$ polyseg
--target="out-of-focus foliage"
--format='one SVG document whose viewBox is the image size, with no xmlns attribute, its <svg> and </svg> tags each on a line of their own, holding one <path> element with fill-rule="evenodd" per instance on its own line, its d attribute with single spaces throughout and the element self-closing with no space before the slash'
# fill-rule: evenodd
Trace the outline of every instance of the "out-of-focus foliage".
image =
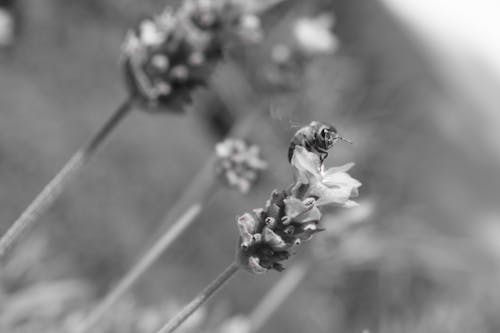
<svg viewBox="0 0 500 333">
<path fill-rule="evenodd" d="M 397 23 L 377 1 L 347 0 L 289 1 L 264 16 L 263 27 L 269 34 L 262 47 L 228 49 L 233 61 L 217 67 L 212 90 L 197 92 L 187 117 L 134 114 L 118 131 L 77 181 L 34 233 L 15 253 L 15 258 L 0 274 L 0 309 L 1 331 L 63 329 L 81 317 L 133 262 L 153 237 L 162 216 L 214 149 L 218 129 L 227 127 L 246 113 L 263 109 L 279 120 L 260 120 L 249 137 L 260 145 L 270 167 L 257 188 L 243 199 L 221 190 L 203 216 L 118 307 L 102 327 L 103 332 L 141 332 L 136 326 L 145 321 L 146 332 L 187 300 L 233 258 L 237 234 L 234 218 L 238 213 L 259 206 L 272 188 L 286 186 L 290 177 L 286 157 L 291 122 L 304 124 L 314 119 L 334 123 L 355 145 L 336 145 L 328 160 L 333 165 L 356 160 L 352 175 L 363 182 L 362 200 L 368 200 L 375 207 L 366 225 L 340 239 L 330 237 L 336 250 L 281 308 L 263 330 L 275 332 L 493 332 L 500 331 L 498 283 L 500 250 L 498 157 L 471 138 L 481 137 L 481 124 L 500 127 L 496 118 L 484 119 L 475 100 L 465 100 L 429 63 L 410 33 Z M 19 0 L 18 30 L 13 47 L 0 53 L 0 231 L 4 232 L 16 215 L 83 140 L 97 128 L 124 94 L 117 57 L 126 29 L 166 5 L 161 1 L 101 1 Z M 293 23 L 301 16 L 315 17 L 320 14 L 331 14 L 338 50 L 315 58 L 286 73 L 285 86 L 270 80 L 273 49 L 278 43 L 293 44 Z M 257 278 L 241 272 L 197 320 L 203 329 L 215 327 L 230 315 L 248 313 L 280 275 L 272 273 Z M 339 212 L 330 211 L 332 224 Z"/>
</svg>

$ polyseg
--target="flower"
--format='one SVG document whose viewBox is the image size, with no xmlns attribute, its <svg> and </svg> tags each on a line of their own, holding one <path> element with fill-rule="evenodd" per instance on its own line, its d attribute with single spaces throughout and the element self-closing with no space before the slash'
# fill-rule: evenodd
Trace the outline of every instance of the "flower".
<svg viewBox="0 0 500 333">
<path fill-rule="evenodd" d="M 309 152 L 304 147 L 297 145 L 294 150 L 291 162 L 293 168 L 295 181 L 287 190 L 281 191 L 274 190 L 263 208 L 255 209 L 251 212 L 247 212 L 237 218 L 237 224 L 239 232 L 239 244 L 237 252 L 237 261 L 241 267 L 255 274 L 261 274 L 273 269 L 279 271 L 284 269 L 282 262 L 294 254 L 295 247 L 305 241 L 310 239 L 317 233 L 323 230 L 319 224 L 322 217 L 320 208 L 327 205 L 336 205 L 346 207 L 351 207 L 357 204 L 349 198 L 357 196 L 359 187 L 361 183 L 348 175 L 347 171 L 354 165 L 350 163 L 340 167 L 324 170 L 323 161 L 317 154 Z"/>
<path fill-rule="evenodd" d="M 337 38 L 332 33 L 330 30 L 333 25 L 333 19 L 331 15 L 327 14 L 323 14 L 313 18 L 301 18 L 297 20 L 293 28 L 294 34 L 298 47 L 307 54 L 318 54 L 335 52 L 338 46 Z"/>
<path fill-rule="evenodd" d="M 214 69 L 223 56 L 223 51 L 228 42 L 234 39 L 239 39 L 243 41 L 258 40 L 261 35 L 259 18 L 252 14 L 244 11 L 244 7 L 232 0 L 185 0 L 177 10 L 167 7 L 162 14 L 154 18 L 143 21 L 136 30 L 130 31 L 127 35 L 123 46 L 124 68 L 127 84 L 131 94 L 138 98 L 143 104 L 150 108 L 182 111 L 184 105 L 191 101 L 191 93 L 195 88 L 206 85 Z"/>
<path fill-rule="evenodd" d="M 339 167 L 335 167 L 324 170 L 324 166 L 317 155 L 306 150 L 304 147 L 296 146 L 291 162 L 294 168 L 296 180 L 298 184 L 308 184 L 307 189 L 303 195 L 306 197 L 311 197 L 316 198 L 318 206 L 333 204 L 339 205 L 345 207 L 352 207 L 357 205 L 356 202 L 349 199 L 358 195 L 358 189 L 362 184 L 350 176 L 347 172 L 355 164 L 349 163 Z"/>
<path fill-rule="evenodd" d="M 240 242 L 238 252 L 238 260 L 241 266 L 253 273 L 258 274 L 266 272 L 271 269 L 282 271 L 283 267 L 281 261 L 288 259 L 293 254 L 292 250 L 303 241 L 308 240 L 316 233 L 323 230 L 317 226 L 322 216 L 313 198 L 308 198 L 304 200 L 300 200 L 292 196 L 290 192 L 274 190 L 264 209 L 257 209 L 250 213 L 245 213 L 236 219 L 240 234 Z"/>
<path fill-rule="evenodd" d="M 260 157 L 260 150 L 258 146 L 250 144 L 243 140 L 231 138 L 218 143 L 215 148 L 216 158 L 216 172 L 223 181 L 230 187 L 238 189 L 241 193 L 247 193 L 251 187 L 258 180 L 260 172 L 267 168 L 267 163 Z"/>
</svg>

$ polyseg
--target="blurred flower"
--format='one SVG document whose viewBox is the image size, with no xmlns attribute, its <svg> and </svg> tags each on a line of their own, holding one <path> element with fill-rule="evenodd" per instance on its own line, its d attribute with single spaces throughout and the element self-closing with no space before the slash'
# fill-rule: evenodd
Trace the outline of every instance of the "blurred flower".
<svg viewBox="0 0 500 333">
<path fill-rule="evenodd" d="M 324 166 L 317 155 L 306 150 L 304 147 L 296 146 L 291 162 L 295 170 L 296 179 L 299 184 L 309 184 L 304 196 L 316 198 L 318 206 L 333 204 L 339 205 L 345 207 L 351 207 L 358 204 L 354 201 L 349 198 L 358 196 L 358 189 L 362 184 L 351 176 L 346 172 L 355 164 L 349 163 L 339 167 L 334 167 L 324 170 Z"/>
<path fill-rule="evenodd" d="M 218 143 L 215 148 L 215 152 L 217 157 L 216 166 L 216 172 L 223 181 L 230 187 L 238 189 L 241 193 L 247 193 L 251 187 L 258 179 L 260 171 L 267 169 L 267 163 L 260 157 L 260 150 L 258 146 L 249 144 L 243 140 L 237 139 L 227 139 L 222 142 Z"/>
<path fill-rule="evenodd" d="M 160 15 L 155 18 L 143 21 L 137 30 L 128 32 L 123 46 L 124 64 L 127 81 L 131 93 L 140 98 L 144 104 L 149 107 L 167 108 L 171 110 L 182 111 L 184 105 L 190 101 L 192 91 L 196 88 L 207 84 L 211 74 L 218 62 L 222 59 L 224 48 L 231 40 L 239 39 L 244 42 L 258 41 L 261 35 L 259 18 L 252 13 L 245 12 L 245 7 L 235 1 L 223 0 L 186 0 L 176 11 L 169 7 Z"/>
<path fill-rule="evenodd" d="M 294 34 L 298 47 L 307 54 L 313 54 L 330 53 L 335 52 L 338 46 L 338 42 L 336 37 L 331 31 L 333 24 L 333 17 L 328 14 L 323 14 L 313 18 L 301 18 L 297 20 L 293 28 Z"/>
<path fill-rule="evenodd" d="M 275 88 L 287 90 L 297 90 L 302 80 L 306 66 L 311 61 L 313 57 L 336 52 L 339 44 L 336 36 L 332 33 L 331 29 L 333 25 L 333 17 L 329 14 L 323 14 L 316 17 L 300 17 L 290 27 L 292 43 L 278 43 L 272 46 L 271 50 L 270 59 L 273 65 L 266 69 L 264 76 L 268 82 Z"/>
</svg>

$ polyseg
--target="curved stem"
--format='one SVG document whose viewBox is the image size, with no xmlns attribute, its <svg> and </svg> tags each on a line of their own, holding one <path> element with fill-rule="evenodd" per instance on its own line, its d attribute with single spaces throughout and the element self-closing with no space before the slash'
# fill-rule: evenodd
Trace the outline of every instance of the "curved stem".
<svg viewBox="0 0 500 333">
<path fill-rule="evenodd" d="M 291 293 L 296 289 L 299 284 L 306 276 L 308 269 L 308 264 L 299 264 L 288 269 L 284 275 L 272 288 L 264 297 L 248 317 L 250 328 L 247 333 L 251 333 L 258 332 L 267 321 L 272 316 Z"/>
<path fill-rule="evenodd" d="M 169 333 L 173 332 L 202 305 L 216 292 L 239 270 L 239 265 L 235 262 L 233 262 L 214 280 L 204 289 L 174 317 L 156 333 Z"/>
<path fill-rule="evenodd" d="M 2 259 L 15 244 L 37 221 L 51 206 L 60 195 L 64 189 L 75 177 L 86 163 L 95 153 L 109 135 L 132 109 L 134 99 L 130 97 L 118 107 L 111 117 L 95 135 L 91 139 L 88 143 L 77 151 L 57 174 L 43 189 L 27 208 L 23 212 L 0 239 L 0 259 Z"/>
</svg>

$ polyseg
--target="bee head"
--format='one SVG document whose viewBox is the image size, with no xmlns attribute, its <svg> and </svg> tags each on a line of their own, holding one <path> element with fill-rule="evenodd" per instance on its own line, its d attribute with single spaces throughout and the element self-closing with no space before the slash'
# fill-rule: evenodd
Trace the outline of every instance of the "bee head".
<svg viewBox="0 0 500 333">
<path fill-rule="evenodd" d="M 316 134 L 316 141 L 323 149 L 327 150 L 331 148 L 339 138 L 338 132 L 337 132 L 336 128 L 331 125 L 321 125 L 318 129 L 318 130 Z"/>
</svg>

